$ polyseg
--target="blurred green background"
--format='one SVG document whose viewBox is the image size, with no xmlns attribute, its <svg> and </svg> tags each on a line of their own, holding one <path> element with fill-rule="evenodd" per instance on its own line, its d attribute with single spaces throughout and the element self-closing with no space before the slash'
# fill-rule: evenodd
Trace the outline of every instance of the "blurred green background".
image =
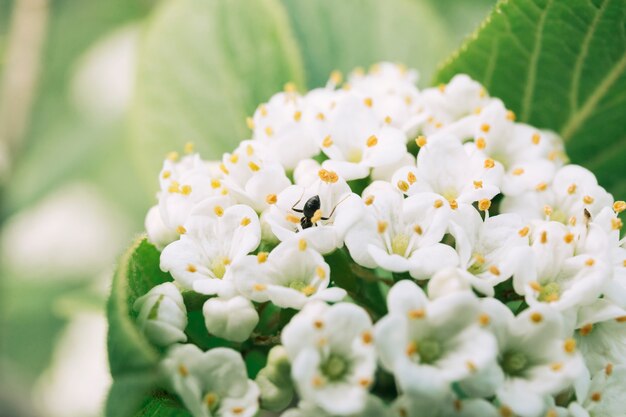
<svg viewBox="0 0 626 417">
<path fill-rule="evenodd" d="M 85 417 L 101 415 L 101 406 L 110 382 L 106 363 L 105 340 L 106 323 L 103 312 L 116 257 L 135 234 L 143 229 L 143 215 L 154 202 L 157 171 L 147 167 L 158 166 L 159 160 L 140 161 L 129 120 L 135 106 L 134 95 L 138 54 L 142 50 L 146 29 L 163 6 L 154 0 L 0 0 L 0 416 Z M 436 64 L 449 55 L 486 15 L 494 0 L 405 0 L 406 6 L 416 13 L 420 23 L 409 32 L 424 35 L 416 40 L 388 38 L 378 46 L 385 56 L 388 47 L 409 55 L 414 45 L 421 43 L 409 64 L 419 67 L 421 86 L 428 85 Z M 315 0 L 284 0 L 282 4 L 290 16 L 291 31 L 309 48 L 319 47 L 316 36 L 304 18 L 305 3 Z M 337 67 L 372 64 L 371 45 L 354 41 L 349 52 L 330 47 L 322 51 L 338 61 Z M 365 21 L 366 0 L 348 0 L 335 16 Z M 309 89 L 322 83 L 326 68 L 304 58 L 303 63 Z M 322 33 L 333 31 L 330 38 L 352 39 L 353 25 L 338 24 L 313 28 Z M 226 147 L 245 137 L 225 138 Z M 172 143 L 185 142 L 188 138 L 172 138 Z M 395 25 L 392 14 L 387 24 Z"/>
</svg>

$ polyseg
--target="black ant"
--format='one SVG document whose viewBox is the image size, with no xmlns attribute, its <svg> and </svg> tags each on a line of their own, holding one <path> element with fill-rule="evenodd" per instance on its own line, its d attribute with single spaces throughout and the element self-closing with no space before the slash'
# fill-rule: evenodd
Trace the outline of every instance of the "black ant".
<svg viewBox="0 0 626 417">
<path fill-rule="evenodd" d="M 302 209 L 296 209 L 295 207 L 302 199 L 302 195 L 300 198 L 291 208 L 294 211 L 303 215 L 300 220 L 300 224 L 303 230 L 315 226 L 317 226 L 317 222 L 321 220 L 326 221 L 331 219 L 337 207 L 345 198 L 340 201 L 333 209 L 328 217 L 322 217 L 316 218 L 316 214 L 317 214 L 321 207 L 320 199 L 318 195 L 314 195 L 307 200 L 304 205 Z M 321 215 L 321 212 L 317 215 Z"/>
</svg>

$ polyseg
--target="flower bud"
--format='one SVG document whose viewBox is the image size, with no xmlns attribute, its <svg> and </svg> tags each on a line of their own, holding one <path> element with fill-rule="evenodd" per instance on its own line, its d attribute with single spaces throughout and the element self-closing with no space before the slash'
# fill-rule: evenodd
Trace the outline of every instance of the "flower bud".
<svg viewBox="0 0 626 417">
<path fill-rule="evenodd" d="M 158 205 L 151 208 L 146 215 L 145 226 L 150 243 L 154 244 L 160 251 L 168 244 L 178 239 L 178 235 L 176 230 L 170 229 L 163 222 Z"/>
<path fill-rule="evenodd" d="M 228 299 L 218 297 L 207 300 L 203 307 L 203 312 L 207 329 L 213 335 L 235 342 L 242 342 L 249 338 L 252 331 L 256 326 L 259 320 L 259 316 L 252 303 L 246 298 L 240 296 L 236 296 Z"/>
<path fill-rule="evenodd" d="M 137 320 L 138 325 L 141 330 L 152 343 L 161 346 L 167 346 L 179 342 L 185 342 L 187 339 L 184 330 L 187 325 L 187 314 L 182 296 L 176 286 L 172 282 L 167 282 L 156 286 L 143 296 L 137 299 L 134 304 L 135 311 L 139 312 Z"/>
<path fill-rule="evenodd" d="M 439 298 L 439 297 L 447 295 L 454 292 L 466 291 L 471 289 L 469 282 L 460 274 L 458 270 L 452 267 L 449 267 L 438 272 L 429 280 L 427 290 L 428 288 L 428 294 L 431 299 Z"/>
</svg>

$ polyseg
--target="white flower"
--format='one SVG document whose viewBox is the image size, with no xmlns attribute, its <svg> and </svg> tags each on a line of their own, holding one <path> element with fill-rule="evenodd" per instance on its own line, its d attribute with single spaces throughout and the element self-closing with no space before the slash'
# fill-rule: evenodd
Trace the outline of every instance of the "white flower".
<svg viewBox="0 0 626 417">
<path fill-rule="evenodd" d="M 589 370 L 594 373 L 604 368 L 608 363 L 621 364 L 626 363 L 626 310 L 605 299 L 599 299 L 593 304 L 579 309 L 576 320 L 576 329 L 575 338 Z"/>
<path fill-rule="evenodd" d="M 450 392 L 443 398 L 431 397 L 427 395 L 402 395 L 394 402 L 393 407 L 395 414 L 399 417 L 420 417 L 424 416 L 433 417 L 496 417 L 500 415 L 492 404 L 486 400 L 474 398 L 460 399 Z"/>
<path fill-rule="evenodd" d="M 300 309 L 309 301 L 317 299 L 332 302 L 340 301 L 346 294 L 345 290 L 338 288 L 328 288 L 330 281 L 330 267 L 319 253 L 310 247 L 305 239 L 297 240 L 293 239 L 280 244 L 269 253 L 261 252 L 255 256 L 248 256 L 232 266 L 233 275 L 238 291 L 248 298 L 256 302 L 265 302 L 270 301 L 278 307 Z"/>
<path fill-rule="evenodd" d="M 467 206 L 458 208 L 459 214 L 451 225 L 451 232 L 455 239 L 455 246 L 460 258 L 460 273 L 479 291 L 489 296 L 493 296 L 495 286 L 516 274 L 519 270 L 528 268 L 528 259 L 533 255 L 528 246 L 528 235 L 520 232 L 524 226 L 521 218 L 514 214 L 502 214 L 491 217 L 486 217 L 484 221 L 476 210 Z"/>
<path fill-rule="evenodd" d="M 259 322 L 259 317 L 257 312 L 252 303 L 247 299 L 241 296 L 235 296 L 231 298 L 214 297 L 206 301 L 203 307 L 203 313 L 206 327 L 209 333 L 227 340 L 238 342 L 242 342 L 248 339 L 253 330 Z"/>
<path fill-rule="evenodd" d="M 324 254 L 342 246 L 345 234 L 352 225 L 359 220 L 363 210 L 363 205 L 359 197 L 353 193 L 343 178 L 339 177 L 335 172 L 324 169 L 320 169 L 316 180 L 305 187 L 298 185 L 289 187 L 277 196 L 274 205 L 270 208 L 267 218 L 273 232 L 279 240 L 284 241 L 295 238 L 303 238 L 318 251 Z M 319 203 L 319 207 L 308 220 L 304 215 L 304 208 L 308 203 L 310 207 L 317 207 L 316 199 Z"/>
<path fill-rule="evenodd" d="M 375 104 L 373 107 L 379 121 L 405 131 L 408 129 L 407 123 L 416 111 L 416 106 L 419 94 L 416 84 L 419 76 L 415 70 L 408 70 L 406 67 L 388 62 L 382 62 L 372 66 L 367 75 L 360 71 L 353 71 L 349 76 L 348 81 L 350 89 L 357 91 L 366 97 L 370 97 Z"/>
<path fill-rule="evenodd" d="M 449 383 L 465 379 L 487 367 L 494 361 L 497 353 L 496 341 L 493 335 L 479 325 L 479 301 L 471 291 L 454 292 L 431 301 L 414 282 L 403 280 L 394 285 L 389 292 L 387 299 L 389 314 L 381 319 L 376 325 L 375 340 L 382 366 L 395 375 L 401 389 L 406 393 L 421 393 L 439 398 L 445 394 Z"/>
<path fill-rule="evenodd" d="M 223 182 L 237 202 L 249 205 L 258 212 L 263 212 L 271 203 L 273 197 L 291 184 L 285 173 L 283 166 L 278 162 L 276 153 L 262 141 L 242 141 L 235 151 L 224 154 L 220 167 L 224 176 Z"/>
<path fill-rule="evenodd" d="M 538 417 L 543 416 L 548 406 L 545 400 L 546 396 L 556 394 L 568 388 L 582 372 L 584 368 L 581 356 L 577 351 L 574 339 L 565 338 L 561 316 L 556 310 L 545 305 L 539 305 L 526 310 L 516 317 L 505 305 L 495 299 L 487 298 L 482 301 L 483 313 L 480 317 L 481 323 L 496 335 L 499 350 L 497 366 L 492 366 L 464 383 L 461 388 L 471 394 L 476 389 L 483 396 L 490 396 L 490 390 L 494 390 L 502 409 L 510 415 L 518 415 L 524 417 Z"/>
<path fill-rule="evenodd" d="M 349 417 L 390 417 L 390 412 L 381 399 L 373 395 L 368 395 L 365 406 L 360 412 L 349 414 Z M 335 417 L 335 415 L 327 413 L 324 409 L 307 402 L 300 402 L 297 408 L 290 409 L 281 414 L 281 417 Z"/>
<path fill-rule="evenodd" d="M 306 101 L 296 91 L 287 91 L 276 94 L 265 104 L 259 106 L 249 124 L 254 130 L 253 139 L 262 143 L 286 169 L 293 169 L 300 160 L 311 157 L 319 153 L 319 147 L 314 140 L 310 122 L 316 115 L 312 106 L 307 106 Z"/>
<path fill-rule="evenodd" d="M 458 265 L 458 257 L 452 247 L 439 243 L 447 230 L 451 210 L 439 195 L 432 193 L 423 193 L 404 199 L 402 194 L 393 188 L 389 183 L 377 181 L 364 190 L 363 197 L 366 207 L 366 215 L 346 233 L 345 242 L 354 260 L 361 265 L 370 268 L 380 267 L 393 272 L 409 272 L 413 278 L 422 279 L 429 277 L 441 268 Z"/>
<path fill-rule="evenodd" d="M 453 77 L 447 85 L 443 84 L 437 87 L 425 89 L 421 92 L 418 110 L 420 113 L 415 121 L 421 125 L 421 129 L 424 134 L 429 135 L 435 132 L 439 129 L 486 106 L 491 100 L 484 87 L 464 74 L 460 74 Z"/>
<path fill-rule="evenodd" d="M 392 164 L 400 160 L 406 152 L 406 135 L 399 129 L 380 123 L 376 116 L 376 109 L 380 104 L 374 102 L 373 98 L 354 93 L 348 93 L 338 97 L 334 107 L 317 123 L 317 141 L 322 150 L 329 158 L 323 165 L 327 169 L 335 171 L 347 180 L 364 178 L 368 176 L 371 168 Z"/>
<path fill-rule="evenodd" d="M 184 342 L 188 339 L 184 332 L 187 325 L 187 311 L 181 294 L 173 283 L 167 282 L 154 287 L 146 294 L 136 300 L 134 304 L 134 310 L 138 312 L 137 323 L 140 329 L 150 341 L 160 346 L 167 346 L 179 342 Z"/>
<path fill-rule="evenodd" d="M 392 164 L 380 166 L 372 169 L 371 176 L 373 181 L 379 180 L 388 182 L 392 181 L 393 176 L 398 169 L 404 167 L 411 167 L 415 166 L 416 159 L 411 153 L 407 152 L 400 160 Z"/>
<path fill-rule="evenodd" d="M 209 199 L 202 203 L 184 225 L 185 232 L 179 240 L 168 245 L 161 254 L 161 270 L 170 272 L 176 281 L 186 288 L 210 295 L 215 294 L 226 295 L 232 293 L 232 284 L 228 273 L 230 264 L 254 250 L 259 245 L 261 233 L 258 216 L 249 206 L 237 205 L 224 209 L 220 204 L 220 199 Z"/>
<path fill-rule="evenodd" d="M 534 190 L 526 192 L 516 196 L 506 196 L 501 203 L 501 211 L 518 213 L 527 220 L 542 219 L 547 219 L 575 226 L 581 227 L 585 222 L 585 209 L 594 218 L 602 209 L 613 205 L 613 197 L 598 185 L 596 178 L 590 171 L 577 165 L 567 165 L 558 170 L 551 184 L 539 183 Z"/>
<path fill-rule="evenodd" d="M 506 172 L 501 186 L 503 193 L 511 195 L 534 189 L 537 185 L 551 181 L 557 168 L 561 165 L 564 154 L 562 141 L 556 134 L 534 128 L 528 125 L 513 122 L 514 114 L 506 109 L 500 100 L 495 99 L 477 114 L 468 116 L 440 130 L 439 134 L 450 133 L 461 138 L 472 138 L 473 142 L 469 146 L 475 150 L 479 150 L 504 166 Z"/>
<path fill-rule="evenodd" d="M 306 305 L 304 309 L 293 318 L 282 333 L 282 342 L 292 363 L 292 377 L 302 400 L 316 405 L 331 415 L 349 415 L 361 412 L 365 407 L 369 388 L 372 384 L 376 365 L 376 358 L 372 334 L 372 323 L 365 310 L 353 304 L 341 303 L 329 306 L 321 302 L 313 302 Z"/>
<path fill-rule="evenodd" d="M 150 211 L 146 219 L 146 226 L 151 242 L 160 248 L 173 241 L 181 234 L 182 227 L 197 204 L 208 197 L 222 195 L 227 192 L 223 187 L 219 178 L 220 174 L 213 169 L 212 163 L 203 161 L 198 154 L 188 155 L 179 160 L 178 153 L 172 152 L 164 162 L 163 167 L 159 175 L 160 189 L 158 196 L 159 217 L 154 210 Z"/>
<path fill-rule="evenodd" d="M 592 223 L 583 234 L 577 235 L 560 222 L 533 222 L 530 243 L 533 256 L 528 258 L 526 266 L 523 271 L 515 276 L 514 283 L 517 292 L 524 295 L 527 303 L 532 306 L 541 303 L 548 303 L 553 307 L 561 311 L 577 306 L 590 304 L 599 296 L 610 277 L 610 265 L 607 259 L 608 251 L 606 235 L 601 229 Z M 522 229 L 523 233 L 529 229 Z"/>
<path fill-rule="evenodd" d="M 259 390 L 256 384 L 248 379 L 245 364 L 240 354 L 232 349 L 222 348 L 215 348 L 204 353 L 196 345 L 186 344 L 173 347 L 162 362 L 163 371 L 167 375 L 171 388 L 180 398 L 185 406 L 194 417 L 254 417 L 259 409 Z"/>
<path fill-rule="evenodd" d="M 591 380 L 588 374 L 576 387 L 576 393 L 577 401 L 572 403 L 568 407 L 572 417 L 622 417 L 626 414 L 623 407 L 626 403 L 626 366 L 622 365 L 614 366 L 608 364 L 605 368 L 597 371 Z"/>
<path fill-rule="evenodd" d="M 438 194 L 444 198 L 453 209 L 463 205 L 470 205 L 475 202 L 480 201 L 488 206 L 490 201 L 499 191 L 498 187 L 502 176 L 503 170 L 502 166 L 479 152 L 469 154 L 457 138 L 452 136 L 440 136 L 431 141 L 421 137 L 416 140 L 422 145 L 418 154 L 416 167 L 407 167 L 399 169 L 393 177 L 392 183 L 409 196 L 425 192 L 430 192 Z"/>
</svg>

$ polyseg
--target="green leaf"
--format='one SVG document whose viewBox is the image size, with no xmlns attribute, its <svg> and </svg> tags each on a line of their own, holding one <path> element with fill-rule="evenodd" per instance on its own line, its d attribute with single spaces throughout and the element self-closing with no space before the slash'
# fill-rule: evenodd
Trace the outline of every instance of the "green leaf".
<svg viewBox="0 0 626 417">
<path fill-rule="evenodd" d="M 159 358 L 159 353 L 139 331 L 134 322 L 136 315 L 132 307 L 136 299 L 146 293 L 154 286 L 172 280 L 170 275 L 161 271 L 159 267 L 160 252 L 142 236 L 138 238 L 131 247 L 121 259 L 112 284 L 112 290 L 107 309 L 107 314 L 109 323 L 108 342 L 108 348 L 109 362 L 111 373 L 115 379 L 122 375 L 146 372 L 154 370 Z"/>
<path fill-rule="evenodd" d="M 623 174 L 622 164 L 626 156 L 626 125 L 623 118 L 626 113 L 626 10 L 626 0 L 506 0 L 500 2 L 477 33 L 442 66 L 436 77 L 436 82 L 446 82 L 456 73 L 466 73 L 483 83 L 494 96 L 502 98 L 508 107 L 516 112 L 519 120 L 559 132 L 566 142 L 568 153 L 574 163 L 581 164 L 594 171 L 602 185 L 617 195 L 626 195 L 626 178 Z"/>
<path fill-rule="evenodd" d="M 181 149 L 186 142 L 192 141 L 205 158 L 215 158 L 249 136 L 244 120 L 255 108 L 290 81 L 302 86 L 304 77 L 299 51 L 290 31 L 287 18 L 278 0 L 245 1 L 241 0 L 167 0 L 149 22 L 140 49 L 135 105 L 131 121 L 134 152 L 143 174 L 148 175 L 152 184 L 165 153 L 176 148 Z"/>
<path fill-rule="evenodd" d="M 159 396 L 157 397 L 153 397 L 146 401 L 140 411 L 139 410 L 133 417 L 191 417 L 191 414 L 183 408 L 179 403 L 168 396 Z"/>
<path fill-rule="evenodd" d="M 139 410 L 149 397 L 157 380 L 157 376 L 152 372 L 147 372 L 120 376 L 114 380 L 108 395 L 105 407 L 105 417 L 131 417 L 136 415 L 137 410 Z"/>
<path fill-rule="evenodd" d="M 429 1 L 401 0 L 318 0 L 314 1 L 292 0 L 282 0 L 288 12 L 295 32 L 300 43 L 307 71 L 309 87 L 321 86 L 326 82 L 331 71 L 336 69 L 347 72 L 358 66 L 366 66 L 382 60 L 386 60 L 403 63 L 420 71 L 422 79 L 428 80 L 436 62 L 444 57 L 448 50 L 453 47 L 453 32 L 446 27 L 445 22 L 432 7 Z"/>
</svg>

